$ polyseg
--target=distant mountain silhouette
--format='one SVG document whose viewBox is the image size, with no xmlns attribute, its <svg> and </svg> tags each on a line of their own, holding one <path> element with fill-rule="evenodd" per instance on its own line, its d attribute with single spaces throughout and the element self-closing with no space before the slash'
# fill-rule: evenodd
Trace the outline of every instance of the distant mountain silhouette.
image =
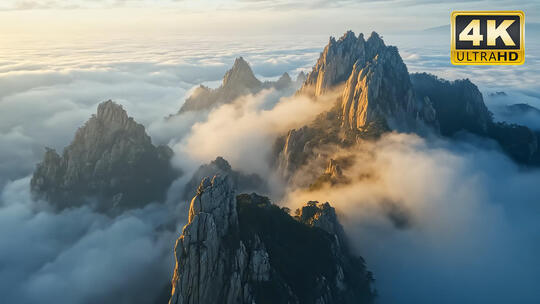
<svg viewBox="0 0 540 304">
<path fill-rule="evenodd" d="M 292 80 L 288 73 L 284 73 L 277 81 L 269 81 L 261 82 L 255 76 L 249 64 L 245 61 L 243 57 L 239 57 L 235 61 L 231 69 L 227 71 L 223 78 L 222 85 L 216 89 L 212 89 L 202 85 L 195 90 L 190 97 L 188 97 L 180 109 L 178 114 L 190 111 L 195 111 L 208 110 L 220 105 L 230 103 L 234 101 L 241 96 L 257 93 L 264 89 L 273 88 L 278 90 L 293 89 L 299 86 L 304 80 L 305 75 L 301 72 L 296 81 Z"/>
</svg>

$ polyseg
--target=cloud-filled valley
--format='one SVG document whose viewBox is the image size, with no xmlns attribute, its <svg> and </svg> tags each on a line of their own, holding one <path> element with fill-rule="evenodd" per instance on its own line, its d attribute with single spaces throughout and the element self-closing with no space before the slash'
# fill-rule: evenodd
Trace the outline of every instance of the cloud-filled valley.
<svg viewBox="0 0 540 304">
<path fill-rule="evenodd" d="M 337 95 L 318 102 L 275 89 L 266 89 L 201 113 L 186 113 L 171 117 L 200 83 L 216 88 L 236 57 L 244 56 L 260 80 L 274 80 L 287 71 L 294 79 L 300 71 L 309 72 L 327 40 L 325 36 L 311 36 L 302 41 L 279 37 L 269 39 L 241 38 L 237 41 L 195 37 L 155 38 L 151 47 L 131 40 L 111 41 L 92 40 L 73 44 L 55 43 L 38 51 L 25 48 L 22 42 L 0 56 L 0 219 L 0 292 L 9 303 L 151 303 L 167 294 L 174 263 L 174 243 L 186 221 L 188 204 L 180 199 L 185 182 L 199 165 L 223 155 L 237 171 L 257 174 L 272 182 L 270 198 L 278 204 L 295 208 L 310 200 L 329 201 L 344 217 L 344 224 L 356 251 L 366 259 L 367 267 L 374 272 L 381 303 L 417 303 L 421 299 L 439 303 L 510 302 L 534 303 L 540 299 L 537 287 L 540 277 L 535 271 L 540 248 L 534 240 L 539 231 L 537 197 L 540 171 L 521 167 L 505 156 L 495 142 L 467 135 L 431 141 L 411 134 L 395 133 L 346 151 L 356 162 L 343 172 L 352 179 L 348 185 L 307 192 L 286 184 L 272 172 L 268 161 L 275 139 L 293 128 L 299 128 L 330 107 Z M 121 104 L 136 121 L 144 125 L 154 144 L 168 144 L 175 152 L 172 164 L 185 173 L 170 188 L 165 202 L 159 202 L 112 217 L 82 207 L 53 212 L 46 201 L 37 201 L 30 195 L 30 176 L 48 146 L 60 151 L 70 143 L 77 129 L 94 114 L 99 103 L 109 99 Z M 479 86 L 496 120 L 504 119 L 498 107 L 519 103 L 540 107 L 538 91 L 540 53 L 528 49 L 527 65 L 516 68 L 477 68 L 449 69 L 449 58 L 442 47 L 416 48 L 408 38 L 388 35 L 387 44 L 397 44 L 410 72 L 426 71 L 448 79 L 467 77 Z M 540 116 L 524 115 L 513 120 L 536 129 Z M 498 99 L 487 94 L 502 90 L 508 95 Z M 503 82 L 493 78 L 494 71 L 508 75 Z"/>
</svg>

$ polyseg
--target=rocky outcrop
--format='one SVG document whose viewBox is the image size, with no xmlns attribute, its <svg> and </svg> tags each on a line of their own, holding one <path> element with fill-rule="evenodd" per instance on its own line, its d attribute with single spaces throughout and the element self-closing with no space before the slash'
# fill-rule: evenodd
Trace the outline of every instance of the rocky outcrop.
<svg viewBox="0 0 540 304">
<path fill-rule="evenodd" d="M 368 46 L 365 52 L 369 55 L 366 60 L 359 60 L 354 65 L 344 88 L 341 101 L 342 123 L 345 127 L 362 131 L 375 122 L 382 122 L 394 130 L 411 131 L 419 131 L 424 127 L 429 126 L 436 129 L 437 125 L 432 105 L 428 99 L 416 99 L 407 68 L 402 60 L 396 47 L 386 46 L 378 34 L 372 33 L 366 44 Z"/>
<path fill-rule="evenodd" d="M 295 81 L 298 88 L 300 88 L 306 82 L 307 78 L 306 73 L 305 75 L 304 71 L 301 71 L 297 76 L 296 80 Z"/>
<path fill-rule="evenodd" d="M 241 172 L 233 170 L 229 163 L 222 157 L 218 156 L 216 159 L 207 164 L 201 165 L 194 173 L 192 177 L 185 186 L 184 199 L 192 199 L 196 194 L 196 190 L 201 180 L 205 177 L 218 175 L 225 176 L 225 175 L 229 176 L 234 186 L 238 191 L 245 192 L 250 192 L 254 191 L 260 193 L 266 193 L 268 190 L 265 182 L 258 174 L 245 174 Z"/>
<path fill-rule="evenodd" d="M 255 76 L 251 68 L 247 62 L 242 57 L 238 57 L 235 61 L 232 68 L 225 73 L 223 80 L 223 88 L 237 89 L 241 88 L 252 89 L 258 88 L 261 84 L 261 83 Z"/>
<path fill-rule="evenodd" d="M 222 85 L 216 89 L 212 89 L 202 85 L 195 89 L 191 96 L 187 98 L 185 102 L 180 109 L 178 114 L 190 111 L 195 111 L 208 110 L 220 105 L 230 103 L 234 101 L 238 98 L 245 95 L 258 93 L 263 89 L 268 89 L 273 88 L 280 90 L 294 88 L 294 84 L 289 75 L 285 72 L 276 82 L 268 81 L 262 82 L 257 79 L 248 63 L 242 57 L 238 57 L 235 61 L 231 69 L 227 71 L 223 78 Z"/>
<path fill-rule="evenodd" d="M 206 110 L 221 104 L 229 103 L 233 101 L 237 98 L 243 95 L 256 93 L 261 89 L 262 83 L 255 76 L 248 63 L 241 57 L 236 59 L 232 68 L 225 73 L 222 84 L 218 89 L 211 89 L 202 85 L 194 91 L 192 95 L 187 99 L 179 111 L 179 113 L 190 111 Z"/>
<path fill-rule="evenodd" d="M 421 99 L 428 99 L 432 105 L 435 111 L 435 115 L 440 127 L 441 134 L 445 136 L 450 136 L 461 130 L 465 130 L 476 134 L 483 135 L 487 134 L 489 124 L 492 120 L 491 115 L 485 104 L 481 93 L 475 85 L 467 79 L 463 80 L 457 80 L 452 82 L 437 78 L 436 76 L 424 73 L 411 74 L 411 78 L 416 96 Z"/>
<path fill-rule="evenodd" d="M 350 74 L 355 63 L 363 64 L 366 59 L 366 42 L 361 33 L 358 39 L 352 31 L 348 31 L 338 41 L 334 37 L 330 37 L 329 43 L 324 49 L 312 70 L 308 75 L 304 85 L 302 91 L 307 92 L 311 92 L 316 96 L 322 95 L 329 89 L 340 83 L 346 81 Z"/>
<path fill-rule="evenodd" d="M 318 177 L 309 187 L 310 190 L 317 190 L 325 186 L 332 186 L 342 184 L 349 184 L 350 180 L 343 172 L 342 165 L 346 166 L 350 165 L 349 159 L 344 159 L 336 160 L 331 158 L 327 163 L 326 169 L 323 174 Z"/>
<path fill-rule="evenodd" d="M 407 69 L 395 47 L 387 46 L 375 31 L 366 41 L 361 33 L 357 38 L 354 33 L 349 31 L 338 40 L 331 38 L 299 93 L 320 96 L 330 89 L 343 85 L 341 95 L 336 106 L 316 119 L 313 123 L 297 130 L 291 130 L 284 138 L 277 141 L 283 143 L 282 149 L 276 148 L 276 163 L 283 176 L 288 178 L 312 156 L 315 155 L 314 150 L 324 144 L 349 145 L 361 139 L 378 137 L 382 133 L 392 130 L 425 132 L 432 129 L 436 132 L 438 128 L 433 106 L 428 98 L 419 100 L 415 95 Z"/>
<path fill-rule="evenodd" d="M 308 208 L 318 208 L 308 217 L 308 210 L 296 213 L 302 215 L 296 220 L 284 210 L 270 203 L 267 198 L 254 194 L 243 194 L 236 197 L 232 181 L 228 176 L 216 176 L 211 179 L 203 179 L 191 204 L 188 223 L 184 228 L 175 248 L 177 262 L 172 281 L 173 291 L 169 304 L 191 303 L 372 303 L 374 296 L 371 273 L 366 271 L 363 260 L 350 254 L 346 246 L 343 231 L 332 208 L 327 204 L 310 203 Z"/>
<path fill-rule="evenodd" d="M 376 138 L 388 131 L 414 132 L 420 135 L 433 134 L 452 136 L 458 132 L 464 131 L 496 140 L 507 154 L 518 162 L 528 164 L 538 164 L 540 160 L 537 135 L 526 127 L 494 122 L 477 87 L 468 80 L 446 81 L 425 73 L 409 75 L 396 47 L 386 46 L 378 34 L 374 33 L 365 41 L 362 34 L 357 37 L 350 31 L 338 40 L 331 38 L 306 80 L 299 93 L 317 96 L 325 94 L 331 89 L 343 90 L 336 106 L 304 127 L 292 130 L 276 140 L 274 151 L 274 164 L 284 178 L 289 179 L 312 158 L 328 158 L 324 146 L 328 144 L 344 147 L 349 146 L 360 140 Z M 324 174 L 310 185 L 320 187 L 322 182 L 330 182 L 329 176 Z"/>
<path fill-rule="evenodd" d="M 295 172 L 306 161 L 309 154 L 304 152 L 309 148 L 308 142 L 312 139 L 313 135 L 316 131 L 306 126 L 299 129 L 291 129 L 284 138 L 280 138 L 276 143 L 276 149 L 278 153 L 277 162 L 277 167 L 281 172 L 281 176 L 287 177 L 291 172 Z"/>
<path fill-rule="evenodd" d="M 245 248 L 229 246 L 226 236 L 233 233 L 233 229 L 238 229 L 238 222 L 235 193 L 230 178 L 217 176 L 212 179 L 204 179 L 199 186 L 197 195 L 192 200 L 189 212 L 189 220 L 175 246 L 176 261 L 177 261 L 172 282 L 173 289 L 170 303 L 234 303 L 242 299 L 241 269 L 245 262 Z"/>
<path fill-rule="evenodd" d="M 43 161 L 38 164 L 31 181 L 31 188 L 34 196 L 48 200 L 55 208 L 62 209 L 92 203 L 101 211 L 111 212 L 140 207 L 150 202 L 163 200 L 166 190 L 176 175 L 169 163 L 173 153 L 167 146 L 154 146 L 142 125 L 134 121 L 121 106 L 109 100 L 100 104 L 97 111 L 76 133 L 70 145 L 66 147 L 61 155 L 51 149 L 47 149 Z"/>
<path fill-rule="evenodd" d="M 292 86 L 293 82 L 289 74 L 288 73 L 284 73 L 276 82 L 269 84 L 279 90 L 282 90 L 288 88 Z"/>
<path fill-rule="evenodd" d="M 312 227 L 318 227 L 331 234 L 336 236 L 342 247 L 343 246 L 347 246 L 347 241 L 345 233 L 338 219 L 335 209 L 328 202 L 324 203 L 320 203 L 316 201 L 309 201 L 306 205 L 301 208 L 296 210 L 296 218 L 301 222 Z"/>
<path fill-rule="evenodd" d="M 440 126 L 441 135 L 452 136 L 458 132 L 464 131 L 484 137 L 494 139 L 511 158 L 520 163 L 534 165 L 538 165 L 540 160 L 540 152 L 537 134 L 528 128 L 523 126 L 501 122 L 494 122 L 492 115 L 485 105 L 482 95 L 477 86 L 467 79 L 450 82 L 425 73 L 411 75 L 416 95 L 430 100 L 435 110 L 435 116 Z"/>
</svg>

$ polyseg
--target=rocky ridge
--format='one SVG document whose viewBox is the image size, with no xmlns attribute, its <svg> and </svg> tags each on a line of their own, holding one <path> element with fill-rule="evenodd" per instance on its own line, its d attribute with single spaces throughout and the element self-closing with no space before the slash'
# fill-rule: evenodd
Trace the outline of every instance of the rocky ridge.
<svg viewBox="0 0 540 304">
<path fill-rule="evenodd" d="M 366 41 L 361 33 L 357 38 L 351 30 L 337 40 L 332 37 L 298 93 L 318 97 L 333 89 L 341 90 L 342 94 L 332 109 L 320 115 L 311 123 L 303 127 L 291 130 L 286 134 L 276 140 L 274 151 L 274 165 L 284 178 L 289 179 L 311 158 L 323 159 L 330 156 L 324 155 L 325 145 L 348 147 L 362 140 L 376 138 L 388 131 L 413 132 L 423 136 L 429 134 L 451 136 L 460 131 L 464 131 L 495 140 L 509 156 L 520 163 L 538 165 L 540 158 L 537 135 L 526 127 L 494 122 L 477 87 L 468 80 L 460 80 L 449 82 L 427 74 L 409 74 L 407 68 L 395 47 L 385 45 L 380 36 L 374 32 Z"/>
<path fill-rule="evenodd" d="M 202 85 L 195 89 L 191 96 L 187 98 L 185 102 L 180 109 L 178 114 L 190 111 L 195 111 L 208 110 L 220 105 L 230 103 L 242 96 L 250 94 L 255 94 L 264 89 L 274 88 L 280 90 L 293 89 L 299 85 L 297 83 L 304 77 L 301 73 L 296 82 L 292 80 L 288 73 L 284 73 L 276 82 L 268 81 L 262 82 L 256 78 L 249 64 L 242 57 L 238 57 L 235 61 L 231 69 L 225 73 L 221 86 L 215 89 L 212 89 Z"/>
<path fill-rule="evenodd" d="M 482 95 L 478 88 L 469 79 L 451 81 L 447 81 L 425 73 L 411 74 L 416 96 L 425 99 L 429 99 L 435 110 L 435 116 L 440 126 L 440 135 L 452 137 L 459 132 L 465 131 L 483 137 L 495 140 L 506 154 L 519 163 L 530 165 L 540 165 L 540 149 L 538 143 L 538 135 L 527 127 L 515 124 L 509 124 L 502 122 L 495 122 L 492 114 L 485 105 Z"/>
<path fill-rule="evenodd" d="M 97 112 L 76 133 L 70 145 L 66 147 L 61 156 L 54 149 L 47 149 L 42 162 L 38 164 L 31 180 L 31 189 L 34 196 L 48 200 L 57 210 L 90 203 L 95 204 L 99 211 L 111 212 L 140 207 L 150 202 L 164 199 L 166 190 L 176 175 L 169 163 L 173 153 L 168 146 L 154 146 L 142 125 L 134 121 L 121 106 L 109 100 L 98 105 Z"/>
<path fill-rule="evenodd" d="M 266 198 L 255 194 L 243 194 L 236 197 L 232 181 L 227 175 L 203 179 L 191 203 L 188 223 L 184 228 L 175 248 L 177 262 L 172 281 L 173 291 L 169 304 L 189 303 L 371 303 L 375 295 L 371 288 L 372 276 L 365 269 L 363 259 L 352 256 L 348 251 L 344 234 L 331 205 L 311 202 L 299 212 L 296 220 L 286 212 L 273 204 Z"/>
</svg>

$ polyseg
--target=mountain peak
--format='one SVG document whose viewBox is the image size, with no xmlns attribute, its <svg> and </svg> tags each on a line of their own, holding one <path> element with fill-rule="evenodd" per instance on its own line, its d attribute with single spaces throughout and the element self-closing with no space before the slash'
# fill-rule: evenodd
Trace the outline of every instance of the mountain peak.
<svg viewBox="0 0 540 304">
<path fill-rule="evenodd" d="M 352 40 L 356 40 L 357 39 L 355 34 L 352 30 L 348 30 L 347 32 L 342 35 L 338 41 Z"/>
<path fill-rule="evenodd" d="M 296 81 L 297 83 L 301 83 L 305 82 L 305 81 L 307 77 L 305 73 L 303 72 L 305 71 L 301 71 L 297 76 Z"/>
<path fill-rule="evenodd" d="M 367 38 L 366 45 L 366 55 L 368 59 L 374 58 L 376 56 L 386 48 L 386 46 L 382 38 L 377 32 L 373 31 L 368 39 Z"/>
<path fill-rule="evenodd" d="M 278 80 L 278 82 L 282 81 L 291 82 L 292 80 L 290 76 L 290 75 L 286 72 L 282 74 Z"/>
<path fill-rule="evenodd" d="M 98 211 L 113 213 L 123 209 L 138 208 L 150 202 L 163 199 L 166 191 L 175 174 L 168 163 L 173 153 L 167 146 L 155 147 L 146 133 L 144 126 L 134 121 L 120 105 L 110 100 L 99 104 L 97 112 L 77 131 L 73 140 L 64 150 L 61 156 L 53 150 L 47 149 L 42 162 L 37 167 L 31 181 L 31 189 L 34 195 L 46 199 L 59 210 L 87 203 L 87 198 L 96 198 Z"/>
<path fill-rule="evenodd" d="M 274 84 L 274 87 L 279 90 L 282 89 L 286 88 L 291 86 L 293 82 L 290 76 L 287 72 L 284 72 L 280 77 Z"/>
<path fill-rule="evenodd" d="M 125 126 L 129 124 L 135 124 L 135 122 L 128 116 L 126 111 L 124 110 L 122 106 L 110 100 L 98 104 L 96 119 L 106 123 L 116 123 L 121 126 Z"/>
<path fill-rule="evenodd" d="M 335 86 L 345 82 L 348 78 L 355 64 L 360 67 L 364 66 L 382 52 L 384 52 L 387 47 L 379 34 L 373 31 L 368 39 L 364 41 L 364 36 L 361 32 L 357 37 L 354 32 L 349 30 L 337 40 L 331 36 L 329 43 L 324 49 L 312 71 L 308 74 L 307 79 L 303 88 L 304 92 L 312 92 L 316 96 L 322 95 L 326 91 Z"/>
<path fill-rule="evenodd" d="M 258 303 L 270 299 L 279 299 L 278 303 L 373 303 L 372 278 L 361 258 L 352 254 L 343 241 L 343 230 L 330 204 L 313 203 L 304 210 L 306 222 L 291 216 L 286 210 L 272 204 L 268 198 L 253 193 L 236 195 L 232 181 L 227 177 L 214 176 L 213 180 L 206 177 L 201 183 L 198 192 L 191 201 L 188 224 L 184 227 L 175 247 L 176 263 L 172 281 L 171 304 L 188 303 Z"/>
<path fill-rule="evenodd" d="M 181 113 L 188 111 L 194 111 L 210 109 L 221 104 L 225 104 L 233 102 L 239 97 L 248 94 L 255 94 L 266 88 L 274 88 L 279 90 L 293 88 L 293 83 L 287 73 L 282 74 L 278 81 L 273 82 L 269 81 L 261 82 L 255 76 L 248 62 L 242 57 L 238 57 L 231 68 L 224 75 L 222 84 L 219 88 L 211 89 L 207 87 L 201 86 L 194 90 L 193 94 L 187 98 L 179 111 Z"/>
<path fill-rule="evenodd" d="M 365 62 L 365 42 L 363 35 L 355 36 L 354 32 L 348 30 L 338 41 L 331 37 L 329 44 L 325 47 L 312 71 L 308 75 L 305 83 L 303 89 L 307 91 L 313 90 L 314 96 L 319 96 L 332 87 L 346 81 L 356 61 Z M 310 87 L 313 89 L 308 89 Z"/>
<path fill-rule="evenodd" d="M 243 57 L 238 57 L 235 61 L 233 66 L 225 75 L 223 81 L 223 87 L 237 88 L 238 87 L 248 88 L 250 89 L 260 87 L 261 83 L 255 76 L 249 64 L 245 61 Z"/>
<path fill-rule="evenodd" d="M 331 206 L 328 202 L 320 203 L 317 201 L 309 201 L 306 205 L 296 210 L 296 216 L 299 221 L 309 226 L 318 227 L 331 234 L 337 236 L 343 247 L 347 244 L 344 230 L 339 221 L 334 207 Z"/>
<path fill-rule="evenodd" d="M 368 39 L 368 41 L 370 40 L 375 41 L 373 40 L 378 40 L 382 41 L 382 38 L 377 32 L 373 31 Z"/>
<path fill-rule="evenodd" d="M 235 62 L 233 66 L 241 65 L 245 65 L 249 66 L 248 62 L 242 57 L 244 56 L 242 56 L 235 58 Z"/>
</svg>

